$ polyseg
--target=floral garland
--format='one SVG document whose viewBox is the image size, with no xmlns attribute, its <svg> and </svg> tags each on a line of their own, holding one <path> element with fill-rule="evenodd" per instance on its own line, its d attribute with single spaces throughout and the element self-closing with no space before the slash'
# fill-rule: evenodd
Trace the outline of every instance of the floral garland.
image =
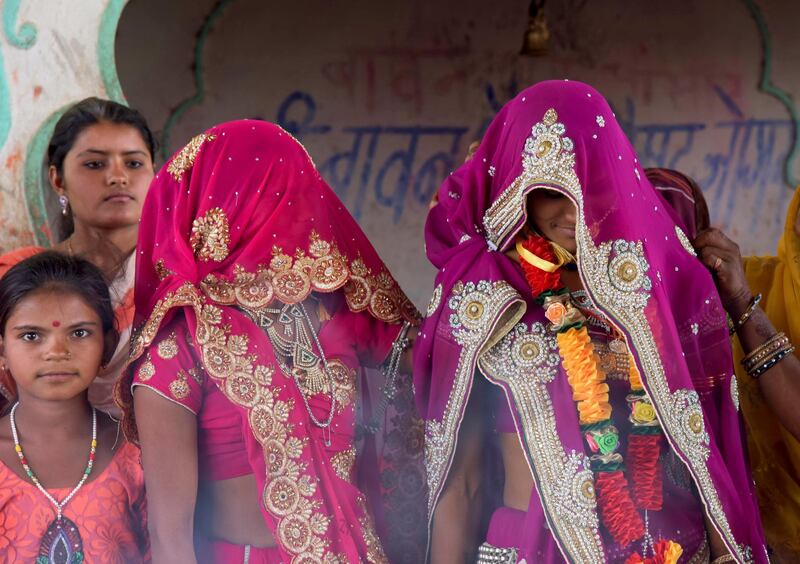
<svg viewBox="0 0 800 564">
<path fill-rule="evenodd" d="M 654 545 L 638 510 L 660 510 L 663 504 L 662 475 L 659 459 L 663 436 L 652 405 L 643 388 L 640 376 L 633 360 L 629 363 L 631 392 L 626 399 L 631 411 L 629 419 L 633 423 L 627 451 L 628 468 L 626 477 L 623 456 L 617 452 L 619 445 L 619 433 L 611 418 L 612 408 L 609 402 L 609 389 L 604 372 L 600 369 L 583 314 L 571 304 L 569 292 L 561 281 L 560 268 L 563 264 L 547 240 L 537 235 L 530 235 L 516 244 L 521 266 L 535 298 L 545 309 L 545 316 L 552 324 L 551 329 L 556 332 L 559 352 L 577 407 L 582 433 L 591 453 L 591 467 L 595 474 L 595 487 L 601 520 L 617 544 L 624 546 L 643 537 L 650 542 L 654 556 L 646 559 L 635 552 L 624 564 L 675 564 L 682 553 L 680 545 L 670 540 L 660 540 Z"/>
</svg>

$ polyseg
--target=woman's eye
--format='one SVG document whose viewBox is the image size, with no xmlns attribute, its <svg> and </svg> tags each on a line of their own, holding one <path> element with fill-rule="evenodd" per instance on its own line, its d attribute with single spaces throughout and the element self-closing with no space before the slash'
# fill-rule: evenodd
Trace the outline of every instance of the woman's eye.
<svg viewBox="0 0 800 564">
<path fill-rule="evenodd" d="M 128 161 L 127 165 L 129 168 L 136 169 L 140 168 L 145 165 L 140 161 L 136 160 Z"/>
<path fill-rule="evenodd" d="M 33 331 L 29 331 L 21 334 L 20 337 L 23 341 L 32 342 L 36 341 L 39 337 L 38 333 Z"/>
<path fill-rule="evenodd" d="M 77 329 L 72 333 L 75 337 L 80 339 L 85 338 L 91 335 L 90 331 L 86 329 Z"/>
<path fill-rule="evenodd" d="M 84 162 L 84 166 L 89 169 L 94 170 L 99 169 L 103 167 L 103 162 L 99 161 L 90 161 L 85 163 Z"/>
</svg>

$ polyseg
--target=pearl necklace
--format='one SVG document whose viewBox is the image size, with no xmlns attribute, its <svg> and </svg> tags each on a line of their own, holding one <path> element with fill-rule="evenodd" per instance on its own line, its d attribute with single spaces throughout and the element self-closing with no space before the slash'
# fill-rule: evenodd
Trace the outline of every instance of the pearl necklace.
<svg viewBox="0 0 800 564">
<path fill-rule="evenodd" d="M 63 509 L 67 504 L 81 488 L 91 474 L 94 461 L 97 443 L 97 420 L 96 409 L 92 407 L 92 437 L 89 458 L 85 471 L 79 482 L 67 496 L 59 503 L 42 485 L 28 464 L 23 452 L 18 436 L 15 419 L 15 413 L 19 405 L 18 401 L 12 408 L 10 415 L 10 424 L 16 452 L 25 471 L 34 484 L 57 509 L 57 520 L 61 520 Z"/>
</svg>

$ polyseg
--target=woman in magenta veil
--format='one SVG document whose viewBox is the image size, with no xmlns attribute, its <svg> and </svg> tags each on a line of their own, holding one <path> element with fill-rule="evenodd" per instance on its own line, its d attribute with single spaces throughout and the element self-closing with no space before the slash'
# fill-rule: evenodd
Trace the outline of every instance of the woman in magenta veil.
<svg viewBox="0 0 800 564">
<path fill-rule="evenodd" d="M 604 98 L 590 86 L 572 81 L 550 81 L 531 86 L 505 105 L 492 122 L 473 158 L 445 180 L 426 222 L 427 256 L 438 270 L 433 297 L 414 349 L 416 401 L 426 422 L 426 460 L 429 484 L 430 557 L 434 563 L 463 562 L 477 554 L 478 562 L 708 562 L 767 562 L 766 548 L 743 443 L 726 318 L 709 272 L 697 259 L 677 215 L 653 187 Z"/>
</svg>

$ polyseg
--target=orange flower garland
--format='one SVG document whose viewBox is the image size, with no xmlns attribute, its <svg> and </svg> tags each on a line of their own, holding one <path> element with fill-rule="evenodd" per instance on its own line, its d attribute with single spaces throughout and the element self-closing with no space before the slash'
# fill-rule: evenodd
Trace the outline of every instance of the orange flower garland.
<svg viewBox="0 0 800 564">
<path fill-rule="evenodd" d="M 628 452 L 631 476 L 634 483 L 633 496 L 624 472 L 622 456 L 616 452 L 619 445 L 619 434 L 611 418 L 612 409 L 609 400 L 609 388 L 596 356 L 583 315 L 569 300 L 569 292 L 562 284 L 555 254 L 550 244 L 540 236 L 531 235 L 517 244 L 522 269 L 536 299 L 545 309 L 545 315 L 556 332 L 560 356 L 577 405 L 579 420 L 587 444 L 592 452 L 591 462 L 595 475 L 595 486 L 601 520 L 617 544 L 624 546 L 646 535 L 645 525 L 637 509 L 660 509 L 662 503 L 661 470 L 658 464 L 661 436 L 655 413 L 643 389 L 640 376 L 631 357 L 630 377 L 631 393 L 627 399 L 631 407 L 631 420 L 634 426 L 630 436 Z M 653 546 L 654 558 L 644 560 L 635 553 L 625 564 L 674 564 L 683 551 L 677 543 L 661 540 Z"/>
</svg>

